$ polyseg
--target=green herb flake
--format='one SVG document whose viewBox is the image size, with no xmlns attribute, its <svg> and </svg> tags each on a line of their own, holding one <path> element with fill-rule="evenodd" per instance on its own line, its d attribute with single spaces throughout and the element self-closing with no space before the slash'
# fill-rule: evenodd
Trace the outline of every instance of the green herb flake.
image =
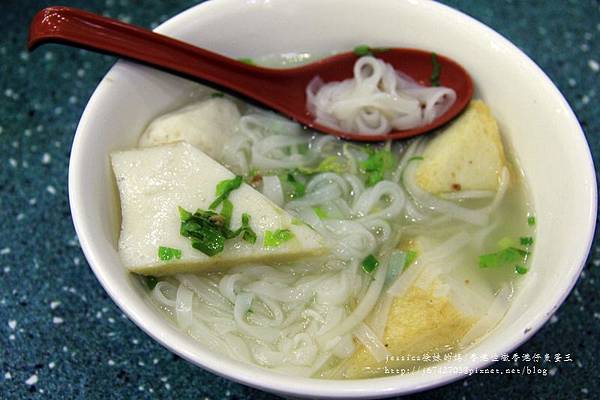
<svg viewBox="0 0 600 400">
<path fill-rule="evenodd" d="M 521 265 L 516 265 L 515 268 L 515 272 L 520 275 L 523 275 L 527 273 L 528 271 L 529 270 L 525 267 Z"/>
<path fill-rule="evenodd" d="M 345 159 L 337 156 L 328 156 L 316 167 L 301 167 L 297 169 L 304 174 L 312 175 L 313 174 L 327 172 L 342 173 L 347 172 L 349 168 L 348 164 Z"/>
<path fill-rule="evenodd" d="M 318 217 L 318 218 L 322 220 L 327 218 L 328 216 L 327 212 L 320 207 L 316 206 L 312 208 Z"/>
<path fill-rule="evenodd" d="M 156 277 L 152 276 L 143 276 L 143 280 L 146 285 L 149 288 L 147 289 L 153 290 L 156 286 L 158 282 L 158 280 Z"/>
<path fill-rule="evenodd" d="M 409 250 L 405 251 L 406 255 L 405 262 L 403 268 L 403 270 L 407 269 L 416 259 L 418 255 L 418 254 L 416 251 L 412 250 Z"/>
<path fill-rule="evenodd" d="M 283 243 L 292 239 L 294 235 L 290 230 L 286 229 L 279 229 L 275 231 L 265 231 L 264 242 L 264 247 L 278 247 Z"/>
<path fill-rule="evenodd" d="M 290 172 L 285 175 L 285 181 L 291 185 L 292 189 L 293 189 L 291 194 L 292 198 L 298 198 L 304 196 L 304 195 L 306 191 L 306 186 L 296 178 L 292 172 Z"/>
<path fill-rule="evenodd" d="M 222 206 L 220 214 L 224 219 L 224 225 L 227 227 L 231 226 L 230 225 L 231 219 L 233 212 L 233 204 L 230 200 L 226 199 L 222 201 Z"/>
<path fill-rule="evenodd" d="M 243 213 L 242 215 L 241 222 L 242 220 L 242 225 L 239 229 L 240 234 L 241 234 L 243 240 L 252 244 L 256 243 L 257 237 L 256 233 L 252 229 L 249 224 L 250 219 L 250 215 L 246 213 Z"/>
<path fill-rule="evenodd" d="M 170 261 L 174 259 L 181 259 L 182 253 L 183 252 L 179 249 L 168 247 L 163 246 L 159 246 L 158 251 L 158 256 L 161 261 Z"/>
<path fill-rule="evenodd" d="M 220 92 L 213 92 L 210 96 L 210 98 L 222 98 L 226 95 L 224 93 Z"/>
<path fill-rule="evenodd" d="M 384 179 L 386 171 L 393 169 L 396 160 L 394 155 L 390 150 L 384 149 L 372 152 L 368 157 L 367 160 L 361 162 L 360 165 L 361 170 L 366 176 L 366 186 L 373 186 Z"/>
<path fill-rule="evenodd" d="M 504 249 L 497 252 L 493 253 L 486 254 L 479 256 L 479 266 L 482 268 L 492 268 L 499 267 L 511 264 L 523 263 L 526 259 L 529 254 L 527 251 L 513 247 L 509 247 Z"/>
<path fill-rule="evenodd" d="M 527 219 L 527 222 L 529 226 L 534 226 L 536 224 L 536 220 L 535 216 L 531 215 L 529 215 Z"/>
<path fill-rule="evenodd" d="M 250 65 L 255 65 L 255 63 L 253 59 L 248 57 L 243 57 L 245 58 L 238 58 L 238 62 L 239 61 L 245 64 Z"/>
<path fill-rule="evenodd" d="M 379 265 L 379 261 L 371 254 L 365 258 L 362 262 L 361 264 L 363 269 L 366 273 L 370 273 L 374 271 Z"/>
<path fill-rule="evenodd" d="M 236 176 L 235 178 L 219 182 L 216 187 L 216 194 L 217 198 L 210 204 L 209 209 L 213 210 L 226 199 L 233 190 L 238 189 L 241 185 L 243 180 L 243 176 Z"/>
<path fill-rule="evenodd" d="M 437 54 L 432 52 L 431 56 L 432 66 L 432 71 L 430 79 L 431 86 L 440 86 L 441 65 L 438 60 Z"/>
<path fill-rule="evenodd" d="M 223 251 L 224 247 L 224 243 L 227 235 L 230 231 L 224 225 L 225 219 L 221 215 L 211 211 L 198 210 L 193 214 L 179 207 L 181 219 L 180 232 L 181 235 L 190 239 L 192 243 L 192 247 L 200 251 L 209 256 L 213 256 Z"/>
<path fill-rule="evenodd" d="M 357 56 L 361 57 L 364 56 L 372 55 L 372 52 L 369 46 L 367 45 L 358 45 L 353 49 L 353 53 Z"/>
<path fill-rule="evenodd" d="M 520 237 L 520 244 L 523 246 L 531 246 L 534 242 L 534 241 L 533 237 Z"/>
</svg>

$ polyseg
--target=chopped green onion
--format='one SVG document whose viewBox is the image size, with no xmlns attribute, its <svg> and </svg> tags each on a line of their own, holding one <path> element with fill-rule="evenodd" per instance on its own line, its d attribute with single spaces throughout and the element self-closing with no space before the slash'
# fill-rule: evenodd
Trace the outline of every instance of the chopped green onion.
<svg viewBox="0 0 600 400">
<path fill-rule="evenodd" d="M 528 271 L 529 270 L 525 267 L 521 265 L 516 265 L 515 268 L 515 272 L 518 274 L 522 275 L 527 273 Z"/>
<path fill-rule="evenodd" d="M 156 277 L 152 276 L 143 276 L 143 279 L 147 287 L 151 290 L 153 290 L 156 286 L 158 282 L 158 280 Z"/>
<path fill-rule="evenodd" d="M 316 206 L 312 208 L 314 210 L 316 215 L 322 220 L 327 218 L 328 216 L 327 212 L 320 207 Z"/>
<path fill-rule="evenodd" d="M 373 55 L 372 54 L 370 47 L 366 45 L 358 45 L 353 49 L 353 53 L 358 56 L 360 57 L 369 55 Z"/>
<path fill-rule="evenodd" d="M 424 160 L 424 157 L 422 156 L 413 156 L 409 158 L 408 162 L 419 160 Z"/>
<path fill-rule="evenodd" d="M 371 254 L 365 258 L 362 262 L 361 264 L 363 269 L 366 273 L 370 273 L 374 271 L 379 265 L 379 261 Z"/>
<path fill-rule="evenodd" d="M 224 93 L 220 92 L 214 92 L 209 96 L 212 98 L 222 98 L 226 95 Z"/>
<path fill-rule="evenodd" d="M 504 266 L 508 264 L 512 264 L 523 263 L 526 259 L 529 254 L 527 251 L 513 247 L 509 247 L 504 249 L 497 252 L 493 253 L 486 254 L 479 256 L 479 266 L 482 268 L 488 268 L 499 267 Z"/>
<path fill-rule="evenodd" d="M 243 180 L 243 176 L 236 176 L 234 179 L 224 180 L 218 183 L 216 187 L 216 194 L 217 198 L 210 204 L 209 209 L 214 210 L 222 202 L 227 199 L 230 193 L 241 186 Z"/>
<path fill-rule="evenodd" d="M 264 242 L 264 247 L 278 247 L 283 243 L 292 239 L 294 235 L 290 230 L 286 229 L 279 229 L 275 231 L 265 231 Z"/>
<path fill-rule="evenodd" d="M 174 259 L 180 259 L 182 255 L 182 251 L 179 249 L 168 247 L 163 246 L 159 246 L 158 252 L 158 256 L 161 261 L 170 261 Z"/>
<path fill-rule="evenodd" d="M 419 254 L 415 251 L 411 250 L 407 250 L 406 252 L 405 250 L 406 255 L 405 264 L 404 262 L 403 270 L 409 267 L 416 259 L 418 255 Z"/>
<path fill-rule="evenodd" d="M 301 167 L 297 169 L 304 174 L 310 174 L 308 175 L 325 172 L 345 173 L 348 169 L 348 164 L 344 159 L 337 156 L 328 156 L 316 167 L 312 168 L 310 167 Z"/>
<path fill-rule="evenodd" d="M 292 195 L 291 193 L 292 198 L 298 198 L 304 196 L 306 189 L 305 185 L 297 179 L 296 178 L 292 172 L 289 172 L 285 177 L 285 181 L 291 185 L 293 189 Z"/>
<path fill-rule="evenodd" d="M 222 215 L 224 219 L 224 223 L 226 227 L 230 226 L 231 219 L 233 211 L 233 204 L 230 200 L 226 199 L 222 201 L 222 206 L 220 214 Z"/>
<path fill-rule="evenodd" d="M 533 237 L 520 237 L 520 244 L 523 246 L 529 246 L 533 244 L 534 242 Z"/>
<path fill-rule="evenodd" d="M 432 71 L 430 79 L 431 85 L 432 86 L 440 86 L 440 82 L 441 68 L 442 68 L 440 62 L 439 64 L 438 58 L 436 53 L 432 53 L 431 57 L 432 63 Z"/>
<path fill-rule="evenodd" d="M 238 62 L 239 61 L 245 64 L 251 65 L 255 65 L 255 63 L 253 59 L 248 57 L 243 57 L 245 58 L 238 58 Z"/>
<path fill-rule="evenodd" d="M 394 155 L 390 150 L 382 149 L 371 153 L 366 160 L 361 162 L 360 165 L 361 170 L 366 174 L 366 186 L 373 186 L 384 179 L 385 173 L 393 168 L 396 160 Z"/>
<path fill-rule="evenodd" d="M 256 243 L 256 234 L 249 225 L 250 217 L 247 213 L 242 214 L 242 226 L 234 232 L 229 229 L 228 222 L 225 216 L 211 211 L 198 210 L 193 214 L 180 207 L 179 209 L 181 222 L 180 231 L 181 235 L 190 239 L 192 243 L 192 247 L 211 257 L 223 251 L 224 249 L 225 240 L 234 238 L 242 234 L 242 239 L 250 243 Z M 228 210 L 228 205 L 224 203 L 223 209 Z"/>
<path fill-rule="evenodd" d="M 239 230 L 242 236 L 243 240 L 252 244 L 256 242 L 257 238 L 256 234 L 249 225 L 250 218 L 250 214 L 244 213 L 242 215 L 241 222 L 242 220 L 242 225 Z"/>
<path fill-rule="evenodd" d="M 190 239 L 192 243 L 192 247 L 200 251 L 209 256 L 213 256 L 223 251 L 226 234 L 229 230 L 224 225 L 224 219 L 221 215 L 211 211 L 205 211 L 199 210 L 192 214 L 180 208 L 181 221 L 180 232 L 181 235 Z"/>
<path fill-rule="evenodd" d="M 531 215 L 529 216 L 528 217 L 527 222 L 529 226 L 534 226 L 536 224 L 536 220 L 535 216 Z"/>
</svg>

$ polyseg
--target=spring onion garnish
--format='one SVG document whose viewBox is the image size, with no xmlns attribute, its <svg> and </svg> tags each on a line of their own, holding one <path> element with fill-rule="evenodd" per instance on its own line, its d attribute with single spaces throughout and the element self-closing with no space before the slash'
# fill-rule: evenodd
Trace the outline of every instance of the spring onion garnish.
<svg viewBox="0 0 600 400">
<path fill-rule="evenodd" d="M 534 226 L 536 224 L 536 220 L 535 216 L 531 215 L 529 215 L 527 221 L 528 225 L 530 226 Z"/>
<path fill-rule="evenodd" d="M 529 270 L 525 267 L 521 265 L 516 265 L 515 268 L 515 272 L 518 274 L 522 275 L 527 273 L 528 271 Z"/>
<path fill-rule="evenodd" d="M 513 264 L 524 263 L 526 259 L 529 254 L 527 251 L 517 248 L 513 247 L 508 247 L 497 252 L 493 253 L 486 254 L 479 256 L 479 266 L 482 268 L 491 268 L 504 266 L 509 264 Z"/>
<path fill-rule="evenodd" d="M 218 183 L 216 187 L 216 194 L 217 198 L 210 204 L 209 209 L 213 210 L 226 199 L 227 199 L 230 193 L 241 186 L 243 180 L 243 176 L 236 176 L 234 179 L 224 180 Z"/>
<path fill-rule="evenodd" d="M 158 256 L 161 261 L 170 261 L 174 259 L 180 259 L 182 255 L 182 251 L 180 249 L 162 246 L 159 246 L 158 252 Z"/>
<path fill-rule="evenodd" d="M 406 252 L 405 250 L 406 255 L 405 264 L 404 262 L 403 270 L 404 270 L 410 266 L 416 259 L 418 255 L 419 254 L 415 251 L 411 250 L 407 250 Z"/>
<path fill-rule="evenodd" d="M 372 54 L 370 47 L 366 45 L 358 45 L 353 49 L 353 53 L 358 56 L 360 57 L 369 55 L 373 55 Z"/>
<path fill-rule="evenodd" d="M 529 237 L 531 236 L 527 237 L 520 237 L 520 244 L 523 246 L 529 246 L 533 244 L 534 242 L 533 237 Z"/>
<path fill-rule="evenodd" d="M 387 149 L 382 149 L 380 150 L 376 150 L 370 153 L 367 160 L 361 162 L 360 165 L 361 170 L 366 176 L 366 186 L 373 186 L 384 179 L 385 173 L 389 170 L 393 169 L 395 162 L 395 157 L 391 151 Z"/>
<path fill-rule="evenodd" d="M 284 177 L 284 181 L 288 183 L 289 183 L 292 188 L 291 198 L 298 198 L 304 196 L 306 189 L 305 185 L 301 182 L 294 176 L 293 172 L 288 172 Z"/>
<path fill-rule="evenodd" d="M 211 211 L 198 210 L 193 214 L 180 207 L 179 209 L 181 222 L 180 231 L 181 235 L 190 239 L 192 243 L 192 247 L 200 251 L 209 256 L 213 256 L 223 251 L 225 240 L 235 238 L 241 234 L 243 240 L 252 243 L 256 243 L 256 234 L 249 225 L 250 216 L 247 214 L 242 214 L 242 226 L 234 232 L 229 229 L 228 220 L 221 214 Z"/>
<path fill-rule="evenodd" d="M 225 219 L 221 215 L 211 211 L 198 210 L 193 214 L 179 207 L 181 223 L 180 228 L 180 234 L 190 239 L 192 243 L 192 247 L 200 251 L 209 256 L 213 256 L 223 251 L 227 232 L 229 229 L 224 226 Z"/>
<path fill-rule="evenodd" d="M 432 53 L 431 57 L 432 63 L 432 71 L 430 79 L 431 85 L 432 86 L 440 86 L 441 65 L 438 60 L 437 54 L 436 53 Z"/>
<path fill-rule="evenodd" d="M 249 225 L 250 217 L 250 215 L 246 213 L 243 213 L 241 219 L 242 224 L 238 231 L 241 233 L 242 237 L 243 240 L 252 244 L 256 243 L 257 237 L 256 233 L 255 233 Z"/>
<path fill-rule="evenodd" d="M 224 219 L 224 225 L 228 227 L 230 226 L 231 219 L 233 211 L 233 205 L 230 200 L 226 199 L 222 201 L 222 206 L 220 214 Z"/>
<path fill-rule="evenodd" d="M 379 265 L 379 261 L 371 254 L 370 254 L 363 260 L 361 264 L 363 269 L 366 273 L 370 273 L 374 271 Z"/>
<path fill-rule="evenodd" d="M 151 290 L 153 290 L 157 284 L 158 283 L 158 279 L 156 277 L 152 276 L 143 276 L 143 279 L 147 287 Z"/>
<path fill-rule="evenodd" d="M 327 218 L 328 216 L 327 212 L 320 207 L 316 206 L 312 208 L 314 210 L 316 215 L 322 220 Z"/>
<path fill-rule="evenodd" d="M 255 63 L 253 59 L 248 57 L 243 57 L 245 58 L 238 58 L 238 62 L 239 61 L 245 64 L 251 65 L 255 65 Z"/>
<path fill-rule="evenodd" d="M 328 156 L 316 167 L 299 167 L 298 170 L 302 173 L 310 175 L 318 173 L 326 172 L 343 173 L 348 171 L 348 166 L 347 162 L 343 158 L 336 156 Z"/>
<path fill-rule="evenodd" d="M 365 56 L 372 56 L 376 53 L 380 53 L 385 52 L 389 50 L 389 48 L 385 47 L 378 47 L 372 48 L 366 45 L 358 45 L 353 49 L 353 53 L 358 56 L 360 57 Z"/>
<path fill-rule="evenodd" d="M 224 93 L 220 92 L 214 92 L 209 96 L 212 98 L 222 98 L 226 95 Z"/>
<path fill-rule="evenodd" d="M 292 239 L 294 235 L 290 230 L 286 229 L 279 229 L 275 231 L 265 231 L 264 242 L 264 247 L 278 247 L 283 243 Z"/>
</svg>

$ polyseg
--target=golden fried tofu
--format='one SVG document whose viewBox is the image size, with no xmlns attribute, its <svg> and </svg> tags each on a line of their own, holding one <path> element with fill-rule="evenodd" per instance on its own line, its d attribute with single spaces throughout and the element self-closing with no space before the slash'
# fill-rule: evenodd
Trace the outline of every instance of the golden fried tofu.
<svg viewBox="0 0 600 400">
<path fill-rule="evenodd" d="M 436 352 L 441 354 L 448 350 L 448 346 L 455 346 L 475 322 L 474 318 L 466 315 L 453 306 L 448 297 L 435 297 L 435 290 L 440 281 L 434 281 L 427 291 L 414 285 L 403 296 L 395 298 L 392 304 L 384 334 L 383 342 L 393 357 L 378 363 L 363 345 L 359 344 L 357 349 L 352 356 L 328 373 L 328 378 L 338 378 L 357 379 L 378 376 L 384 376 L 401 368 L 409 368 L 420 363 L 407 359 L 411 356 L 421 356 L 426 353 L 432 354 Z M 422 366 L 430 366 L 431 362 L 422 364 Z"/>
<path fill-rule="evenodd" d="M 506 165 L 504 150 L 497 124 L 488 107 L 480 100 L 473 100 L 465 111 L 454 121 L 440 132 L 430 141 L 423 154 L 423 159 L 416 172 L 416 181 L 419 186 L 430 193 L 439 194 L 464 190 L 483 190 L 496 191 L 499 185 L 501 172 Z"/>
</svg>

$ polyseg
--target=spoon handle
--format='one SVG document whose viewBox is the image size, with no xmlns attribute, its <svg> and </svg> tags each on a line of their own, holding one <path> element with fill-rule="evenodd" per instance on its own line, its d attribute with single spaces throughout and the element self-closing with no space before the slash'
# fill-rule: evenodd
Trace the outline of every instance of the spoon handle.
<svg viewBox="0 0 600 400">
<path fill-rule="evenodd" d="M 278 81 L 277 74 L 271 70 L 250 65 L 188 44 L 178 40 L 113 19 L 69 7 L 55 6 L 46 8 L 37 13 L 30 26 L 28 46 L 30 50 L 43 43 L 50 42 L 64 43 L 123 57 L 147 64 L 182 75 L 211 82 L 245 95 L 252 95 L 255 99 L 257 93 L 263 92 Z"/>
</svg>

